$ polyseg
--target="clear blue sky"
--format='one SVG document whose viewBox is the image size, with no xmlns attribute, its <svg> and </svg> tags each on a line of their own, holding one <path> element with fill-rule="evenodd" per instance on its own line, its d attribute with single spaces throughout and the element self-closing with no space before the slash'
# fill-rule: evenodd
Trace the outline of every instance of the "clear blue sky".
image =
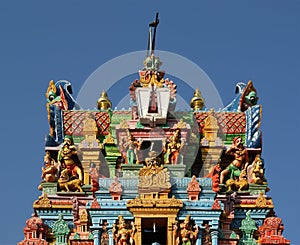
<svg viewBox="0 0 300 245">
<path fill-rule="evenodd" d="M 300 245 L 300 238 L 298 230 L 300 217 L 298 205 L 299 199 L 299 121 L 300 33 L 300 1 L 293 0 L 287 1 L 266 0 L 240 1 L 93 1 L 65 0 L 39 1 L 27 1 L 1 0 L 0 5 L 0 70 L 2 115 L 0 120 L 1 136 L 1 202 L 0 245 L 14 244 L 23 239 L 23 229 L 26 220 L 32 213 L 32 204 L 40 194 L 37 188 L 39 183 L 44 152 L 44 137 L 48 132 L 47 115 L 45 105 L 45 92 L 51 79 L 66 79 L 72 82 L 75 97 L 86 78 L 100 65 L 113 58 L 126 53 L 146 49 L 147 26 L 153 19 L 156 11 L 160 11 L 160 23 L 157 34 L 157 48 L 179 54 L 195 62 L 207 73 L 217 88 L 225 105 L 234 97 L 235 82 L 252 79 L 260 97 L 259 101 L 263 106 L 263 156 L 265 160 L 266 174 L 271 189 L 269 193 L 273 198 L 277 215 L 282 218 L 285 225 L 284 235 L 291 240 L 293 245 Z M 101 81 L 99 81 L 99 94 L 101 91 Z M 129 80 L 124 89 L 129 86 Z"/>
</svg>

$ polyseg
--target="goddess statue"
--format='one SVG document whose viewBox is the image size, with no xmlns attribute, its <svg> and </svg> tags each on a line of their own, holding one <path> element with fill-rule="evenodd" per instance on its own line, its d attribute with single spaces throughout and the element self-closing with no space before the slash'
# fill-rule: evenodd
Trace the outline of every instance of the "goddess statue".
<svg viewBox="0 0 300 245">
<path fill-rule="evenodd" d="M 184 221 L 178 226 L 178 224 L 175 224 L 174 227 L 174 233 L 176 245 L 194 245 L 198 237 L 198 233 L 199 233 L 197 224 L 193 228 L 193 226 L 192 222 L 190 218 L 190 215 L 187 215 Z"/>
<path fill-rule="evenodd" d="M 178 158 L 180 151 L 182 148 L 184 144 L 184 141 L 181 139 L 180 134 L 180 129 L 176 129 L 176 130 L 172 136 L 167 140 L 164 143 L 164 163 L 167 164 L 177 164 L 178 162 Z"/>
<path fill-rule="evenodd" d="M 133 245 L 134 243 L 134 235 L 136 231 L 136 229 L 133 222 L 132 221 L 130 226 L 126 222 L 123 217 L 123 216 L 120 215 L 118 218 L 118 223 L 113 225 L 113 234 L 115 242 L 116 245 Z"/>
</svg>

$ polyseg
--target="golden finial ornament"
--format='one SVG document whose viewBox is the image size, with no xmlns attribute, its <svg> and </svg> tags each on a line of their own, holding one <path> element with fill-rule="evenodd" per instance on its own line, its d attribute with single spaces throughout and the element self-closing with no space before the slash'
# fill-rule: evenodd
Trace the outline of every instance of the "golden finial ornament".
<svg viewBox="0 0 300 245">
<path fill-rule="evenodd" d="M 112 107 L 112 104 L 108 97 L 107 93 L 103 90 L 100 96 L 100 97 L 97 102 L 97 106 L 99 110 L 106 110 Z"/>
<path fill-rule="evenodd" d="M 204 98 L 203 98 L 201 93 L 199 89 L 200 88 L 196 88 L 195 92 L 194 90 L 194 95 L 190 102 L 190 104 L 191 108 L 195 111 L 200 110 L 202 110 L 204 106 Z"/>
</svg>

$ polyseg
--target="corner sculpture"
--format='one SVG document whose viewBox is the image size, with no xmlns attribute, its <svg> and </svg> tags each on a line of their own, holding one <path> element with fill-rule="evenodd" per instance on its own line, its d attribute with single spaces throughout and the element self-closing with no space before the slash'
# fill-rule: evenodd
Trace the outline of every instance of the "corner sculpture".
<svg viewBox="0 0 300 245">
<path fill-rule="evenodd" d="M 46 153 L 44 157 L 44 165 L 42 168 L 42 173 L 41 177 L 42 179 L 42 183 L 49 182 L 55 182 L 57 181 L 58 165 L 52 157 L 49 151 L 46 151 Z M 43 188 L 41 184 L 40 184 L 38 188 L 40 191 Z"/>
<path fill-rule="evenodd" d="M 64 141 L 62 146 L 58 154 L 58 159 L 60 163 L 60 168 L 62 169 L 60 177 L 58 181 L 60 189 L 62 190 L 68 191 L 72 190 L 79 191 L 83 192 L 82 191 L 81 187 L 83 179 L 83 173 L 81 164 L 78 158 L 77 152 L 72 137 L 68 135 L 64 136 Z"/>
</svg>

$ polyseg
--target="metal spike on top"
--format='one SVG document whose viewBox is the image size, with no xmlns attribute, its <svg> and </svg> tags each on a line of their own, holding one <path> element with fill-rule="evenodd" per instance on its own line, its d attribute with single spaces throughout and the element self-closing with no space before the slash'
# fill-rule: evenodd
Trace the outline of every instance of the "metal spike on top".
<svg viewBox="0 0 300 245">
<path fill-rule="evenodd" d="M 156 34 L 156 30 L 159 23 L 159 21 L 158 17 L 159 13 L 157 11 L 156 15 L 156 19 L 153 22 L 149 24 L 149 31 L 148 48 L 147 55 L 148 57 L 150 52 L 150 55 L 154 54 L 155 46 Z M 153 33 L 153 38 L 152 35 L 152 27 L 154 28 Z M 152 41 L 151 39 L 152 37 Z"/>
</svg>

